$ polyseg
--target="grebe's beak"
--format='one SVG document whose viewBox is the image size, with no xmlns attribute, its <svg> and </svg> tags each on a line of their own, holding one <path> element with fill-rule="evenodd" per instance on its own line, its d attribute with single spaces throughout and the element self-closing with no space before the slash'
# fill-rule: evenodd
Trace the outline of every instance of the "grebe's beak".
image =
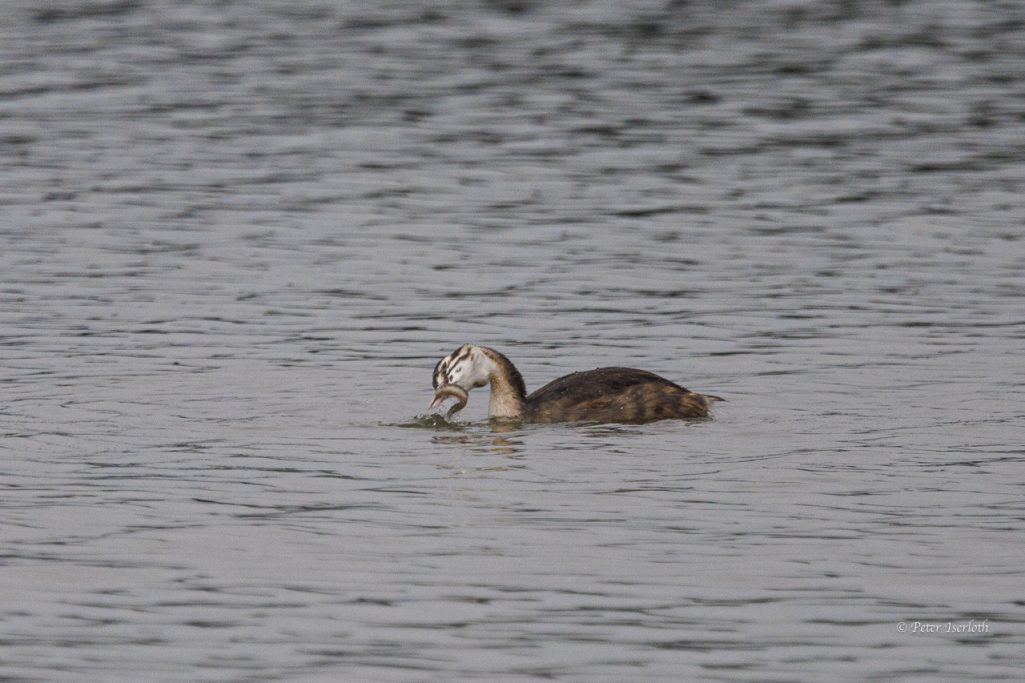
<svg viewBox="0 0 1025 683">
<path fill-rule="evenodd" d="M 446 416 L 450 417 L 464 408 L 468 400 L 468 392 L 461 387 L 455 384 L 446 384 L 438 387 L 429 409 L 435 409 L 443 405 L 446 400 L 450 398 L 455 398 L 458 402 L 448 410 Z"/>
</svg>

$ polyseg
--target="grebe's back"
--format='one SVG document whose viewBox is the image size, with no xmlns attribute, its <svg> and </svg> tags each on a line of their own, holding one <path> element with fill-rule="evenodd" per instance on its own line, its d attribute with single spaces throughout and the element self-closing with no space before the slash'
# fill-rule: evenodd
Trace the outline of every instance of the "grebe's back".
<svg viewBox="0 0 1025 683">
<path fill-rule="evenodd" d="M 573 373 L 555 380 L 526 397 L 525 418 L 533 422 L 556 422 L 579 421 L 640 423 L 672 418 L 707 417 L 709 413 L 709 398 L 684 388 L 654 373 L 632 368 L 611 367 Z"/>
</svg>

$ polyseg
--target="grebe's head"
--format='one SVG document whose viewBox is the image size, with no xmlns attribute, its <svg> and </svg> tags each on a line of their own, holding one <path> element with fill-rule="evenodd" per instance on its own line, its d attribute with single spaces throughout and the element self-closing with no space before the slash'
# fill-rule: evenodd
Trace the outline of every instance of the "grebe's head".
<svg viewBox="0 0 1025 683">
<path fill-rule="evenodd" d="M 489 383 L 491 374 L 494 368 L 494 362 L 486 355 L 481 347 L 466 344 L 440 360 L 435 367 L 433 375 L 433 387 L 437 389 L 448 384 L 455 384 L 466 391 L 483 386 Z"/>
</svg>

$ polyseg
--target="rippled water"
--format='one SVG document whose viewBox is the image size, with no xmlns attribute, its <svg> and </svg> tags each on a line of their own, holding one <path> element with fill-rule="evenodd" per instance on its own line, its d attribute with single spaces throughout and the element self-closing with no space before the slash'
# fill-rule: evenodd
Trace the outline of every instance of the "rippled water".
<svg viewBox="0 0 1025 683">
<path fill-rule="evenodd" d="M 0 30 L 0 678 L 18 680 L 1018 680 L 1025 660 L 1023 389 L 1025 182 L 1025 9 L 1014 3 L 939 2 L 381 3 L 373 9 L 323 2 L 82 2 L 8 3 Z M 487 343 L 513 358 L 532 389 L 566 372 L 613 363 L 642 367 L 726 398 L 713 422 L 489 430 L 480 389 L 456 426 L 424 418 L 434 362 L 466 340 Z M 948 633 L 972 620 L 985 630 Z"/>
</svg>

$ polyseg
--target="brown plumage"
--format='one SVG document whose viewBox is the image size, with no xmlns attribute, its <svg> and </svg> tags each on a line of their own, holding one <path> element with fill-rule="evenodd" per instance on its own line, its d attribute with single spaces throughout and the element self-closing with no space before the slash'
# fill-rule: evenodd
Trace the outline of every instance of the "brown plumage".
<svg viewBox="0 0 1025 683">
<path fill-rule="evenodd" d="M 524 418 L 531 422 L 548 423 L 574 421 L 641 423 L 671 418 L 707 417 L 709 413 L 708 400 L 704 395 L 693 392 L 653 373 L 631 368 L 611 367 L 573 373 L 555 380 L 526 397 Z"/>
<path fill-rule="evenodd" d="M 445 392 L 448 386 L 457 385 L 466 390 L 490 384 L 489 417 L 539 423 L 573 422 L 640 423 L 673 418 L 709 417 L 709 403 L 721 399 L 691 391 L 653 373 L 632 368 L 612 367 L 573 373 L 557 379 L 528 395 L 521 374 L 506 356 L 490 348 L 465 345 L 437 363 L 434 374 L 435 402 L 455 394 Z"/>
</svg>

